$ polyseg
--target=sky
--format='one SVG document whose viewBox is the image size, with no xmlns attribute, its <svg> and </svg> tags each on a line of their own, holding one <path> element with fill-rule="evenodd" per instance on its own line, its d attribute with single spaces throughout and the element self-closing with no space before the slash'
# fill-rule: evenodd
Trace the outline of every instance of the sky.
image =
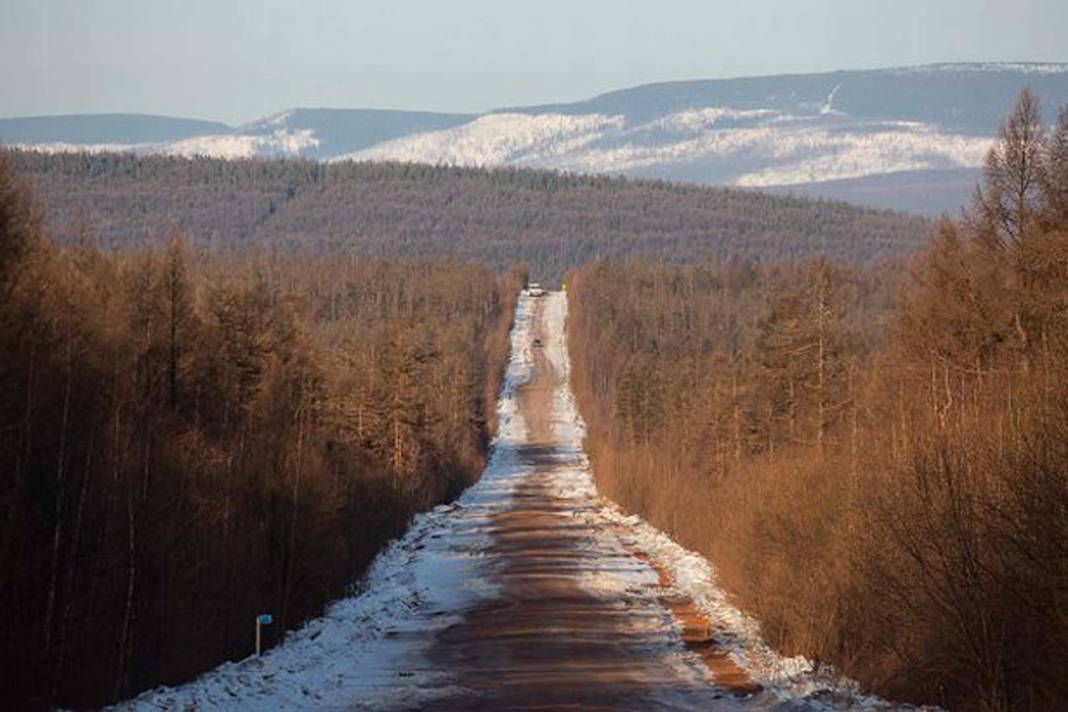
<svg viewBox="0 0 1068 712">
<path fill-rule="evenodd" d="M 0 0 L 0 116 L 121 111 L 211 119 L 237 124 L 292 107 L 384 108 L 474 112 L 500 107 L 575 100 L 648 82 L 885 67 L 948 61 L 1068 61 L 1068 0 L 645 0 L 95 0 Z"/>
</svg>

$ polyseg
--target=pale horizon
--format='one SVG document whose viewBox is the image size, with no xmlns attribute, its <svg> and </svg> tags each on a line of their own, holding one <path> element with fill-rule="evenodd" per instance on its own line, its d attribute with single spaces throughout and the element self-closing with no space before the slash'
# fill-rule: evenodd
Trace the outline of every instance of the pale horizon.
<svg viewBox="0 0 1068 712">
<path fill-rule="evenodd" d="M 448 4 L 409 0 L 378 7 L 329 0 L 301 5 L 298 13 L 283 3 L 240 0 L 222 6 L 202 0 L 175 6 L 116 0 L 87 4 L 62 0 L 14 1 L 0 11 L 0 78 L 6 89 L 0 117 L 76 114 L 129 113 L 195 118 L 236 125 L 296 107 L 355 108 L 477 114 L 504 107 L 578 101 L 611 91 L 653 83 L 975 62 L 1064 63 L 1068 58 L 1061 31 L 1068 23 L 1068 6 L 1049 0 L 1029 0 L 1013 4 L 951 0 L 934 5 L 918 0 L 890 4 L 869 0 L 842 5 L 831 0 L 799 4 L 766 0 L 746 4 L 679 1 L 620 12 L 616 3 L 600 0 L 577 4 L 551 0 L 533 8 L 485 0 Z"/>
</svg>

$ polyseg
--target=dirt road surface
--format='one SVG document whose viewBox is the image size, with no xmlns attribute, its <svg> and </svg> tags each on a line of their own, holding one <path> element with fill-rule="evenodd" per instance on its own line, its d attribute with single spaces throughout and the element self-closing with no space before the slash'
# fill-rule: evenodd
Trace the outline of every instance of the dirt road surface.
<svg viewBox="0 0 1068 712">
<path fill-rule="evenodd" d="M 609 573 L 629 572 L 637 574 L 652 564 L 647 554 L 622 544 L 611 549 L 596 545 L 606 534 L 593 528 L 615 526 L 586 516 L 600 507 L 597 500 L 560 492 L 553 476 L 555 469 L 582 467 L 581 453 L 560 443 L 553 425 L 554 397 L 566 375 L 555 369 L 545 349 L 557 335 L 546 333 L 544 300 L 535 300 L 533 318 L 533 373 L 519 389 L 519 404 L 527 429 L 527 441 L 517 448 L 520 459 L 530 470 L 514 490 L 509 506 L 490 517 L 491 551 L 498 588 L 496 596 L 464 614 L 462 621 L 440 632 L 429 652 L 430 663 L 447 671 L 459 690 L 427 706 L 432 709 L 640 709 L 727 706 L 758 691 L 749 678 L 708 640 L 712 626 L 685 597 L 658 595 L 670 583 L 661 569 L 647 584 L 649 595 L 639 598 L 641 582 L 620 592 L 598 590 L 597 578 Z"/>
</svg>

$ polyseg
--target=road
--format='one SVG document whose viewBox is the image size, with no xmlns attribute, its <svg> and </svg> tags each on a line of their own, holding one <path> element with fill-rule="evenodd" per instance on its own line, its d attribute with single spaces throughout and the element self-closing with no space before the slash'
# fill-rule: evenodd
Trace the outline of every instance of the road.
<svg viewBox="0 0 1068 712">
<path fill-rule="evenodd" d="M 405 536 L 383 551 L 356 590 L 262 656 L 225 664 L 185 685 L 149 691 L 119 707 L 138 710 L 221 709 L 420 709 L 443 710 L 494 709 L 766 709 L 815 710 L 882 707 L 881 701 L 857 697 L 802 658 L 784 658 L 762 643 L 757 623 L 734 608 L 716 584 L 712 566 L 648 524 L 598 496 L 583 448 L 584 427 L 569 386 L 565 294 L 551 293 L 544 297 L 521 296 L 511 339 L 511 356 L 498 404 L 499 430 L 484 474 L 457 501 L 417 516 Z"/>
<path fill-rule="evenodd" d="M 554 411 L 559 391 L 567 387 L 566 376 L 550 359 L 548 349 L 562 341 L 563 334 L 549 332 L 548 307 L 558 296 L 533 300 L 533 338 L 545 346 L 533 348 L 532 377 L 518 388 L 520 410 L 528 435 L 517 447 L 518 460 L 527 467 L 507 506 L 490 517 L 491 550 L 499 593 L 464 614 L 462 620 L 437 634 L 429 657 L 461 690 L 434 703 L 432 709 L 469 709 L 473 707 L 610 709 L 671 707 L 747 696 L 757 689 L 741 670 L 704 641 L 701 628 L 707 628 L 690 600 L 664 587 L 663 572 L 650 572 L 650 557 L 627 542 L 613 523 L 596 519 L 601 503 L 591 492 L 562 489 L 557 474 L 586 468 L 581 452 L 562 440 Z M 704 671 L 702 655 L 687 658 L 680 630 L 684 623 L 697 650 L 707 650 L 714 664 Z M 596 586 L 599 576 L 621 576 L 632 583 L 625 588 Z M 615 546 L 604 544 L 613 537 Z"/>
</svg>

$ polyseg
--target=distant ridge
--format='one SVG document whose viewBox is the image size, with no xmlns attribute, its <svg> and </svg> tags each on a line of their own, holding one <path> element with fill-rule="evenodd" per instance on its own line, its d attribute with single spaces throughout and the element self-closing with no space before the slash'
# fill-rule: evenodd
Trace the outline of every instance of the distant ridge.
<svg viewBox="0 0 1068 712">
<path fill-rule="evenodd" d="M 578 102 L 498 109 L 478 115 L 362 109 L 292 109 L 236 127 L 217 123 L 126 114 L 0 119 L 0 143 L 50 152 L 110 151 L 245 158 L 301 157 L 317 160 L 395 161 L 468 166 L 516 166 L 770 189 L 813 194 L 929 214 L 955 210 L 970 191 L 969 178 L 980 167 L 995 131 L 1023 86 L 1030 86 L 1050 109 L 1068 102 L 1068 63 L 987 62 L 725 79 L 663 82 L 609 92 Z M 896 176 L 908 176 L 912 186 L 925 185 L 923 196 L 904 195 Z"/>
<path fill-rule="evenodd" d="M 725 105 L 734 108 L 771 109 L 803 115 L 823 109 L 829 94 L 836 87 L 832 109 L 856 119 L 887 119 L 930 122 L 983 136 L 993 133 L 1022 86 L 1028 86 L 1059 104 L 1068 101 L 1068 63 L 944 63 L 869 70 L 848 70 L 811 74 L 789 74 L 709 80 L 700 79 L 651 83 L 608 92 L 580 102 L 500 109 L 525 113 L 620 113 L 637 119 L 713 105 Z"/>
<path fill-rule="evenodd" d="M 0 119 L 0 144 L 38 144 L 47 143 L 132 145 L 173 141 L 208 134 L 229 133 L 234 130 L 225 124 L 217 122 L 135 113 L 103 113 L 99 114 L 77 114 Z"/>
<path fill-rule="evenodd" d="M 238 127 L 238 133 L 266 134 L 279 130 L 312 130 L 319 143 L 303 153 L 303 157 L 323 159 L 368 148 L 376 144 L 427 131 L 446 129 L 461 125 L 475 118 L 475 114 L 466 114 L 367 109 L 297 108 Z"/>
</svg>

